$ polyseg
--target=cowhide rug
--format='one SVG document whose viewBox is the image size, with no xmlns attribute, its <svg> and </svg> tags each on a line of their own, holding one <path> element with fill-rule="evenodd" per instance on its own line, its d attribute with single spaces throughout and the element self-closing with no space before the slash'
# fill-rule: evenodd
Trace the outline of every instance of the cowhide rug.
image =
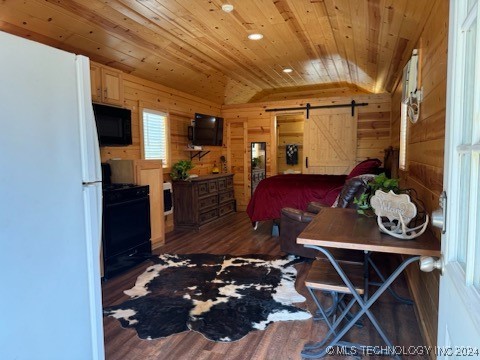
<svg viewBox="0 0 480 360">
<path fill-rule="evenodd" d="M 209 340 L 227 342 L 239 340 L 253 330 L 264 330 L 271 322 L 291 320 L 303 320 L 312 317 L 309 312 L 291 305 L 293 303 L 306 301 L 304 297 L 295 291 L 296 270 L 293 265 L 303 260 L 292 255 L 280 258 L 263 255 L 248 255 L 242 256 L 199 254 L 178 255 L 164 254 L 152 259 L 155 263 L 139 276 L 134 287 L 123 292 L 132 298 L 119 305 L 111 306 L 104 309 L 104 314 L 118 319 L 124 327 L 134 328 L 142 339 L 156 339 L 189 330 L 198 331 Z"/>
</svg>

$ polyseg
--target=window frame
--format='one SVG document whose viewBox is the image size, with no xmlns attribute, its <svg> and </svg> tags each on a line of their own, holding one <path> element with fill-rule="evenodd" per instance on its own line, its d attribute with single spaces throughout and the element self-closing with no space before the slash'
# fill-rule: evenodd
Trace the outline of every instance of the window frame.
<svg viewBox="0 0 480 360">
<path fill-rule="evenodd" d="M 401 79 L 402 92 L 400 104 L 400 132 L 399 155 L 399 170 L 404 172 L 408 171 L 407 151 L 408 145 L 408 141 L 409 123 L 407 114 L 408 108 L 405 102 L 407 98 L 408 86 L 408 80 L 410 68 L 411 60 L 409 59 L 405 65 L 403 69 L 402 80 Z"/>
<path fill-rule="evenodd" d="M 407 105 L 402 102 L 401 101 L 400 124 L 400 132 L 399 155 L 399 170 L 404 172 L 408 172 L 408 149 L 409 131 L 410 125 L 408 120 L 407 111 Z"/>
<path fill-rule="evenodd" d="M 140 144 L 141 158 L 147 160 L 145 157 L 145 148 L 144 144 L 145 140 L 144 127 L 144 112 L 148 112 L 160 115 L 165 116 L 166 120 L 165 127 L 165 144 L 166 148 L 165 150 L 166 158 L 164 162 L 162 159 L 162 167 L 164 170 L 170 168 L 171 164 L 171 150 L 170 141 L 171 137 L 170 130 L 170 113 L 166 110 L 153 105 L 149 103 L 139 103 L 139 113 L 138 113 L 140 133 Z"/>
</svg>

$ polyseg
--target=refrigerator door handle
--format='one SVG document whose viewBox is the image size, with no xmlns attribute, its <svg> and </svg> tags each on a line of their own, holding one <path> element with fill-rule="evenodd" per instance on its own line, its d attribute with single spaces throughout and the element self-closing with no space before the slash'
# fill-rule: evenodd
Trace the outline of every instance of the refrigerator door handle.
<svg viewBox="0 0 480 360">
<path fill-rule="evenodd" d="M 102 218 L 102 187 L 100 182 L 84 185 L 83 190 L 86 239 L 86 244 L 88 267 L 88 281 L 90 290 L 89 294 L 91 331 L 93 350 L 93 360 L 104 360 L 104 354 L 102 313 L 101 286 L 100 281 L 101 277 L 100 270 L 101 240 Z"/>
<path fill-rule="evenodd" d="M 103 184 L 99 181 L 86 181 L 82 182 L 82 185 L 85 186 L 90 186 L 92 185 Z"/>
<path fill-rule="evenodd" d="M 89 58 L 82 56 L 76 56 L 78 96 L 80 137 L 82 164 L 82 179 L 84 183 L 102 181 L 101 170 L 101 165 L 99 145 L 97 132 L 92 103 L 90 80 L 90 73 Z"/>
</svg>

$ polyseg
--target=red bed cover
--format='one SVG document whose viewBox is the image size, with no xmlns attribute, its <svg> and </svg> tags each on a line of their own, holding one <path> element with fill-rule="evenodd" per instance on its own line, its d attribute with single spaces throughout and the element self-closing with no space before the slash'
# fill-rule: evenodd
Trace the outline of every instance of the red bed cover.
<svg viewBox="0 0 480 360">
<path fill-rule="evenodd" d="M 286 174 L 284 175 L 278 175 L 264 179 L 259 183 L 249 203 L 246 211 L 252 222 L 258 221 L 271 220 L 280 218 L 281 209 L 285 207 L 290 207 L 302 210 L 306 210 L 308 203 L 312 201 L 317 201 L 325 204 L 331 206 L 340 192 L 346 180 L 347 175 L 317 175 L 295 174 Z"/>
</svg>

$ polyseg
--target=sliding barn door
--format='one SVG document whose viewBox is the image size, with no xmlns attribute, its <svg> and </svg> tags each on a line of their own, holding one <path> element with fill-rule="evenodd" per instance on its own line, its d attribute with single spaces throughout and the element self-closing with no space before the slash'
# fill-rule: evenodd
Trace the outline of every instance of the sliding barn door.
<svg viewBox="0 0 480 360">
<path fill-rule="evenodd" d="M 347 174 L 355 164 L 356 159 L 357 137 L 357 111 L 353 117 L 350 108 L 329 110 L 313 110 L 310 114 L 310 118 L 305 120 L 304 131 L 304 143 L 303 174 Z"/>
</svg>

